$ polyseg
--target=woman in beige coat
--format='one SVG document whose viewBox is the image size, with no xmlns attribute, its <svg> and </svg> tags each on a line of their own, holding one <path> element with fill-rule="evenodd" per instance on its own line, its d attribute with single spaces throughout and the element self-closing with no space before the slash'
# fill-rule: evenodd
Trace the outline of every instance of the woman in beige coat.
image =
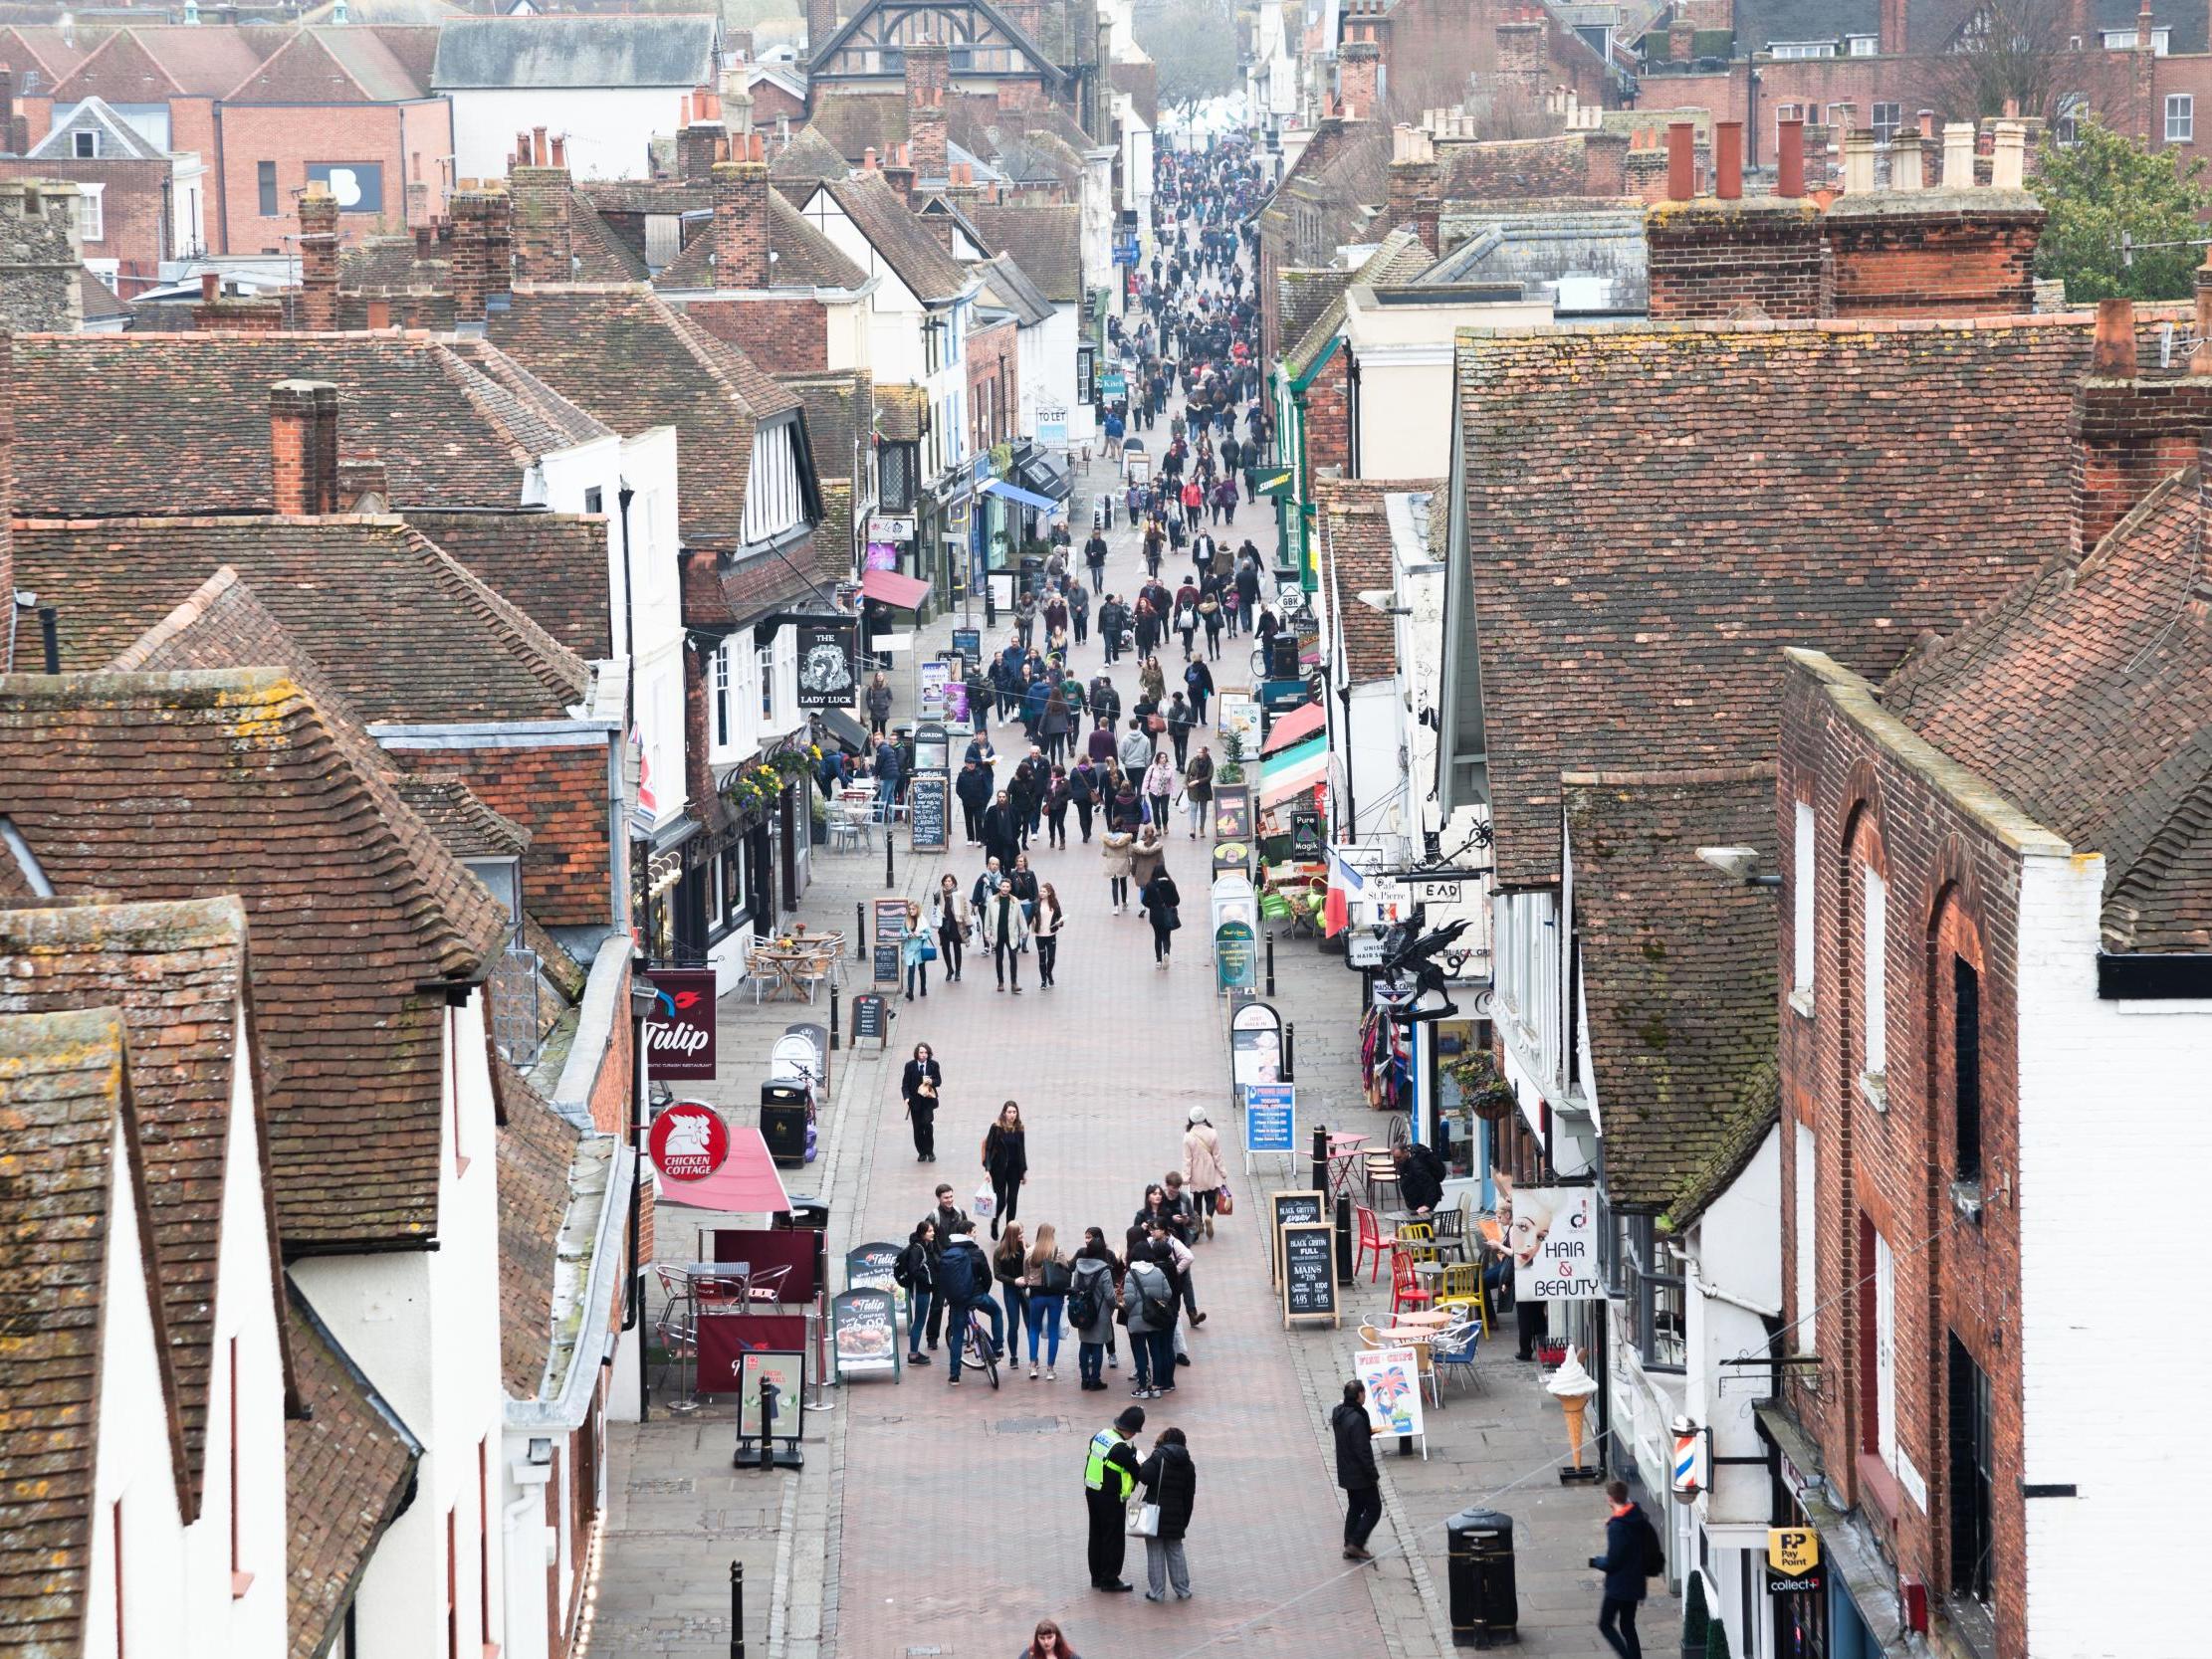
<svg viewBox="0 0 2212 1659">
<path fill-rule="evenodd" d="M 1217 1134 L 1211 1124 L 1208 1109 L 1200 1105 L 1191 1109 L 1183 1144 L 1183 1173 L 1198 1209 L 1200 1225 L 1206 1238 L 1212 1238 L 1219 1192 L 1226 1182 L 1225 1169 L 1221 1161 Z"/>
<path fill-rule="evenodd" d="M 1101 838 L 1101 860 L 1110 885 L 1112 901 L 1117 912 L 1126 912 L 1129 895 L 1129 880 L 1132 869 L 1132 853 L 1135 837 L 1126 831 L 1109 829 Z"/>
<path fill-rule="evenodd" d="M 1130 852 L 1131 873 L 1140 892 L 1151 880 L 1164 860 L 1165 844 L 1158 826 L 1146 823 L 1141 829 Z"/>
</svg>

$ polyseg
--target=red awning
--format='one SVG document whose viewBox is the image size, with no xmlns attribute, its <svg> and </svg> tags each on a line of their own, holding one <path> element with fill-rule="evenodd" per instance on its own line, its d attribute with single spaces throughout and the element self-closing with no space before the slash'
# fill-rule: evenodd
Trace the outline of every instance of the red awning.
<svg viewBox="0 0 2212 1659">
<path fill-rule="evenodd" d="M 861 585 L 862 592 L 865 597 L 896 608 L 916 610 L 930 598 L 933 589 L 927 581 L 890 570 L 872 569 L 864 572 Z"/>
<path fill-rule="evenodd" d="M 655 1179 L 659 1202 L 741 1214 L 773 1214 L 788 1212 L 790 1204 L 779 1173 L 757 1127 L 731 1126 L 729 1154 L 717 1172 L 700 1180 L 673 1180 L 661 1175 Z"/>
<path fill-rule="evenodd" d="M 1271 755 L 1291 746 L 1321 730 L 1326 723 L 1326 710 L 1320 703 L 1310 703 L 1275 719 L 1262 745 L 1261 755 Z"/>
</svg>

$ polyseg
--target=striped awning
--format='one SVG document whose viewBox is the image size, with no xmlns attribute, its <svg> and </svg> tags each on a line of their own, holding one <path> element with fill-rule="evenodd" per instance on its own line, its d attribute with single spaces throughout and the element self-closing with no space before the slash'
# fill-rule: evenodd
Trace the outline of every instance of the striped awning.
<svg viewBox="0 0 2212 1659">
<path fill-rule="evenodd" d="M 1292 796 L 1309 790 L 1326 779 L 1328 764 L 1328 744 L 1325 736 L 1317 735 L 1265 758 L 1261 762 L 1257 806 L 1266 808 Z"/>
</svg>

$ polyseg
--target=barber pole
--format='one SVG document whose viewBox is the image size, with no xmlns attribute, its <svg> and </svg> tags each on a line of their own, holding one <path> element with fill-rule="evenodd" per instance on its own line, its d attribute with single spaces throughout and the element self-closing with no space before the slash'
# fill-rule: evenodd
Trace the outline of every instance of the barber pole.
<svg viewBox="0 0 2212 1659">
<path fill-rule="evenodd" d="M 1685 1418 L 1676 1417 L 1669 1426 L 1674 1440 L 1671 1464 L 1671 1489 L 1674 1497 L 1681 1502 L 1693 1502 L 1705 1489 L 1702 1464 L 1702 1442 L 1704 1430 Z"/>
</svg>

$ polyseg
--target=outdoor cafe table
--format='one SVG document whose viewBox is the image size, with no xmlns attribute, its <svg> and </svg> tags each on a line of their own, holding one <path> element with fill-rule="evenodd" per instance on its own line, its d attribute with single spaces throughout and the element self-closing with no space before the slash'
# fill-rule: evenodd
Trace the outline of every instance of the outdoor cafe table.
<svg viewBox="0 0 2212 1659">
<path fill-rule="evenodd" d="M 836 959 L 836 947 L 809 939 L 804 945 L 794 944 L 788 947 L 773 945 L 758 946 L 753 953 L 755 960 L 766 965 L 775 974 L 776 984 L 770 994 L 793 1000 L 811 1001 L 803 970 L 817 966 L 824 969 Z"/>
<path fill-rule="evenodd" d="M 1343 1133 L 1332 1133 L 1327 1137 L 1326 1147 L 1331 1193 L 1341 1193 L 1347 1187 L 1361 1148 L 1369 1139 L 1365 1134 Z"/>
<path fill-rule="evenodd" d="M 745 1300 L 750 1292 L 750 1264 L 745 1262 L 695 1262 L 670 1265 L 671 1276 L 682 1279 L 693 1296 L 713 1300 L 720 1298 Z"/>
<path fill-rule="evenodd" d="M 1466 1253 L 1467 1241 L 1463 1234 L 1438 1235 L 1429 1240 L 1401 1240 L 1407 1247 L 1432 1248 L 1439 1252 L 1452 1254 L 1462 1261 L 1467 1259 Z M 1434 1224 L 1438 1213 L 1423 1214 L 1401 1210 L 1386 1212 L 1382 1218 L 1390 1224 L 1394 1232 L 1408 1225 Z"/>
</svg>

